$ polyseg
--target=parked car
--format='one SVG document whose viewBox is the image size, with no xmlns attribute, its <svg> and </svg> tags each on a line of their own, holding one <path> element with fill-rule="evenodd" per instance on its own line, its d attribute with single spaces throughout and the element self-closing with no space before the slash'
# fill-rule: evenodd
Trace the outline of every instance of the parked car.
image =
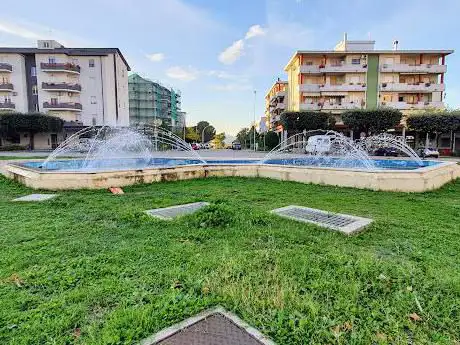
<svg viewBox="0 0 460 345">
<path fill-rule="evenodd" d="M 440 155 L 439 151 L 435 148 L 427 147 L 429 148 L 420 148 L 417 152 L 418 155 L 423 158 L 439 158 Z"/>
<path fill-rule="evenodd" d="M 232 144 L 232 149 L 235 150 L 241 150 L 241 145 L 238 141 L 234 141 Z"/>
<path fill-rule="evenodd" d="M 192 143 L 191 146 L 192 149 L 195 150 L 199 150 L 200 148 L 198 144 L 196 143 Z"/>
<path fill-rule="evenodd" d="M 327 154 L 331 152 L 333 140 L 330 135 L 316 135 L 308 138 L 307 144 L 305 149 L 305 153 L 310 154 Z"/>
<path fill-rule="evenodd" d="M 382 147 L 375 150 L 374 153 L 375 156 L 389 156 L 398 157 L 399 153 L 399 152 L 396 148 L 392 147 Z"/>
</svg>

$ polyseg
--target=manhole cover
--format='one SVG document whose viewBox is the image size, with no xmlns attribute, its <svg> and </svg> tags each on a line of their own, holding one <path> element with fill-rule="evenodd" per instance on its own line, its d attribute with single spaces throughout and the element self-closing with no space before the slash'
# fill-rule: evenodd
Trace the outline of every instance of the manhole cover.
<svg viewBox="0 0 460 345">
<path fill-rule="evenodd" d="M 275 345 L 275 343 L 250 326 L 235 315 L 228 312 L 220 307 L 204 312 L 166 329 L 142 341 L 140 345 Z"/>
<path fill-rule="evenodd" d="M 291 205 L 286 207 L 273 210 L 271 212 L 285 218 L 293 219 L 298 221 L 310 223 L 348 234 L 351 234 L 360 230 L 371 223 L 374 220 L 370 219 L 343 214 L 333 213 L 321 210 L 298 206 Z"/>
<path fill-rule="evenodd" d="M 162 208 L 154 209 L 145 211 L 148 215 L 159 218 L 165 220 L 171 220 L 176 217 L 182 216 L 193 213 L 204 207 L 210 204 L 207 202 L 197 202 L 195 203 L 186 204 Z"/>
<path fill-rule="evenodd" d="M 51 199 L 57 196 L 56 194 L 32 194 L 25 196 L 14 199 L 11 201 L 15 201 L 34 202 L 39 202 Z"/>
</svg>

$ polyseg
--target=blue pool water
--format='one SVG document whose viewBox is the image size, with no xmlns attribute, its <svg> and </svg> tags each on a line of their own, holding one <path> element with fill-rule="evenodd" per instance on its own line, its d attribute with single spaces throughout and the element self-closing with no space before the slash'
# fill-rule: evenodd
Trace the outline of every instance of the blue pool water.
<svg viewBox="0 0 460 345">
<path fill-rule="evenodd" d="M 198 165 L 203 164 L 200 160 L 194 159 L 160 158 L 153 158 L 151 159 L 111 159 L 90 161 L 89 165 L 85 164 L 84 160 L 70 160 L 54 161 L 47 163 L 46 167 L 43 167 L 43 162 L 26 162 L 21 164 L 22 166 L 45 171 L 71 171 L 75 172 L 82 171 L 132 170 L 136 170 L 150 168 L 159 168 L 189 165 Z M 324 158 L 302 157 L 300 158 L 274 159 L 270 159 L 264 162 L 264 164 L 273 165 L 299 166 L 306 167 L 359 168 L 363 167 L 362 161 L 356 160 L 347 160 L 339 158 Z M 374 159 L 373 162 L 376 169 L 407 170 L 413 170 L 425 167 L 437 165 L 441 163 L 434 161 L 423 161 L 423 166 L 420 166 L 418 162 L 411 160 L 394 160 Z M 208 165 L 233 165 L 256 164 L 261 162 L 257 160 L 205 160 Z"/>
</svg>

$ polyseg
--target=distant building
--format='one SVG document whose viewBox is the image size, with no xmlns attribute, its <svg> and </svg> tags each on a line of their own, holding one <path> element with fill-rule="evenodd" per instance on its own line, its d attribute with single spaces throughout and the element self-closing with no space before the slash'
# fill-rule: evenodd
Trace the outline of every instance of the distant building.
<svg viewBox="0 0 460 345">
<path fill-rule="evenodd" d="M 270 125 L 270 128 L 272 128 L 276 122 L 280 120 L 281 113 L 288 109 L 287 103 L 288 103 L 288 81 L 283 81 L 279 78 L 272 86 L 267 93 L 265 97 L 265 115 Z"/>
<path fill-rule="evenodd" d="M 280 86 L 278 81 L 272 86 L 266 98 L 266 112 L 270 117 L 270 123 L 273 125 L 278 117 L 276 110 L 284 108 L 289 111 L 320 111 L 329 112 L 336 115 L 337 130 L 348 131 L 340 116 L 342 112 L 351 109 L 369 109 L 379 107 L 390 107 L 398 109 L 407 114 L 415 110 L 433 108 L 440 109 L 444 108 L 445 76 L 447 70 L 446 57 L 454 50 L 398 50 L 398 41 L 394 42 L 393 50 L 374 50 L 375 41 L 349 41 L 345 33 L 344 39 L 337 44 L 334 50 L 325 51 L 305 50 L 295 52 L 285 67 L 289 81 Z"/>
<path fill-rule="evenodd" d="M 171 88 L 166 87 L 158 83 L 142 77 L 137 74 L 133 74 L 129 76 L 129 105 L 130 125 L 154 124 L 154 120 L 161 120 L 161 123 L 171 128 L 182 128 L 185 124 L 185 113 L 181 111 L 181 93 Z"/>
<path fill-rule="evenodd" d="M 65 122 L 65 133 L 45 133 L 35 137 L 36 148 L 53 148 L 65 137 L 66 133 L 73 132 L 85 126 L 96 125 L 129 126 L 128 85 L 128 71 L 131 69 L 118 48 L 67 48 L 53 40 L 38 40 L 36 48 L 26 48 L 0 47 L 0 112 L 20 112 L 24 113 L 39 112 L 62 118 Z M 22 139 L 14 144 L 22 145 L 28 141 Z"/>
</svg>

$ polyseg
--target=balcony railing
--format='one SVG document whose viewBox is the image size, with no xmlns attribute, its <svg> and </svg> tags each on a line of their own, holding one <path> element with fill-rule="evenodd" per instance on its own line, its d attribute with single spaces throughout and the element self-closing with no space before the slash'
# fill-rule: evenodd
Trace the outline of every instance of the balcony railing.
<svg viewBox="0 0 460 345">
<path fill-rule="evenodd" d="M 321 110 L 321 105 L 319 103 L 315 102 L 313 103 L 300 103 L 300 110 L 309 110 L 313 111 L 317 110 Z"/>
<path fill-rule="evenodd" d="M 52 83 L 42 82 L 42 89 L 49 91 L 58 91 L 77 92 L 81 92 L 81 85 L 79 84 L 58 83 Z"/>
<path fill-rule="evenodd" d="M 320 84 L 302 84 L 300 85 L 299 86 L 299 91 L 302 92 L 319 92 L 320 90 Z"/>
<path fill-rule="evenodd" d="M 12 68 L 13 69 L 11 64 L 5 63 L 0 63 L 0 72 L 12 72 Z"/>
<path fill-rule="evenodd" d="M 366 91 L 366 84 L 335 84 L 337 85 L 331 84 L 325 84 L 320 86 L 320 91 Z"/>
<path fill-rule="evenodd" d="M 421 83 L 417 84 L 399 83 L 380 83 L 380 91 L 384 91 L 407 92 L 430 92 L 445 91 L 445 85 L 443 84 Z"/>
<path fill-rule="evenodd" d="M 46 109 L 55 110 L 64 110 L 77 111 L 81 111 L 83 106 L 79 103 L 74 103 L 66 102 L 56 103 L 44 102 L 42 106 Z"/>
<path fill-rule="evenodd" d="M 440 108 L 440 109 L 444 108 L 444 106 L 443 102 L 430 102 L 425 102 L 410 103 L 404 102 L 381 102 L 380 105 L 384 107 L 389 107 L 403 110 L 414 109 L 421 109 Z"/>
<path fill-rule="evenodd" d="M 63 72 L 80 73 L 80 66 L 70 63 L 41 63 L 41 68 L 43 71 L 56 72 L 61 71 Z"/>
<path fill-rule="evenodd" d="M 0 84 L 0 90 L 3 91 L 13 91 L 14 89 L 14 87 L 12 83 L 2 83 L 4 84 Z"/>
<path fill-rule="evenodd" d="M 384 64 L 380 66 L 380 72 L 386 72 L 409 73 L 446 73 L 447 69 L 447 65 L 427 64 L 414 65 L 406 64 Z"/>
<path fill-rule="evenodd" d="M 361 100 L 356 102 L 350 102 L 334 103 L 326 102 L 322 105 L 322 109 L 327 110 L 342 110 L 355 109 L 362 108 L 361 104 L 362 104 Z"/>
<path fill-rule="evenodd" d="M 300 73 L 309 74 L 334 73 L 365 73 L 367 70 L 367 65 L 357 64 L 328 64 L 324 65 L 300 65 Z"/>
<path fill-rule="evenodd" d="M 10 102 L 6 102 L 4 103 L 0 103 L 0 109 L 15 109 L 15 104 Z"/>
</svg>

